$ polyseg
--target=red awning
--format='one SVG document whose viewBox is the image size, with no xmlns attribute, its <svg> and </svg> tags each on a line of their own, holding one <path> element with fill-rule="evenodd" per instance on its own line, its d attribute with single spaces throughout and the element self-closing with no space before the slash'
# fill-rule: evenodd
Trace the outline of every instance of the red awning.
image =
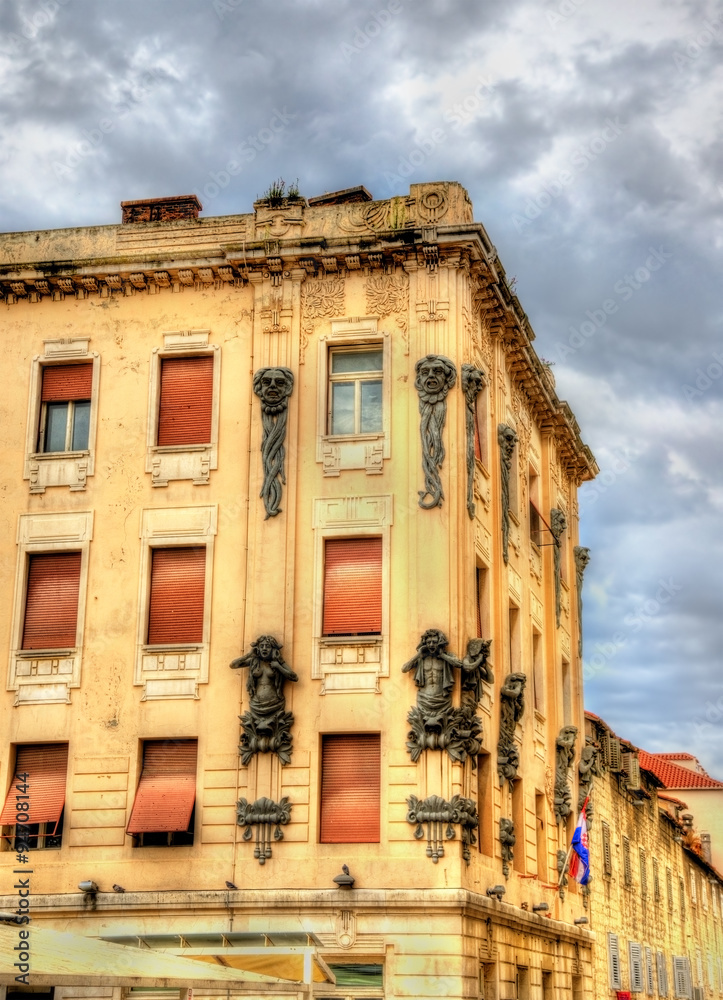
<svg viewBox="0 0 723 1000">
<path fill-rule="evenodd" d="M 31 824 L 50 822 L 57 824 L 63 811 L 66 789 L 68 744 L 38 744 L 18 747 L 17 751 L 15 771 L 0 819 L 0 825 L 17 825 L 16 801 L 26 803 L 29 817 L 24 823 Z M 15 775 L 27 775 L 25 781 L 19 781 Z M 28 800 L 16 799 L 16 795 L 28 795 Z"/>
<path fill-rule="evenodd" d="M 143 768 L 127 830 L 127 834 L 138 834 L 150 832 L 182 832 L 188 829 L 195 801 L 196 783 L 197 740 L 145 742 Z"/>
</svg>

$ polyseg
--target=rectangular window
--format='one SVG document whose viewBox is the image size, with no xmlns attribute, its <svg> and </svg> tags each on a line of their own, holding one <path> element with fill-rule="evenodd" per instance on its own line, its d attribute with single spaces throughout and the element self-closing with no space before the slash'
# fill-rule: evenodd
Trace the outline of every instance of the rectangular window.
<svg viewBox="0 0 723 1000">
<path fill-rule="evenodd" d="M 542 545 L 542 535 L 544 522 L 540 514 L 540 478 L 538 473 L 530 465 L 529 470 L 529 531 L 531 541 L 538 547 Z"/>
<path fill-rule="evenodd" d="M 336 992 L 344 992 L 348 995 L 355 996 L 357 991 L 363 990 L 365 999 L 372 1000 L 373 994 L 366 991 L 373 991 L 382 1000 L 384 991 L 383 976 L 383 965 L 379 963 L 329 963 L 329 967 L 336 979 Z"/>
<path fill-rule="evenodd" d="M 612 989 L 618 990 L 622 989 L 622 978 L 620 960 L 618 935 L 608 932 L 608 954 L 609 976 L 609 984 Z"/>
<path fill-rule="evenodd" d="M 508 611 L 508 640 L 509 672 L 515 672 L 519 671 L 521 667 L 520 626 L 520 611 L 517 606 L 510 604 Z"/>
<path fill-rule="evenodd" d="M 632 993 L 639 993 L 643 991 L 643 975 L 642 952 L 640 943 L 629 941 L 629 948 L 630 978 L 630 988 Z"/>
<path fill-rule="evenodd" d="M 691 869 L 689 873 L 690 877 L 690 888 L 691 900 L 692 904 L 697 905 L 697 884 L 696 873 Z"/>
<path fill-rule="evenodd" d="M 536 792 L 535 797 L 536 844 L 537 858 L 537 876 L 540 881 L 544 882 L 548 882 L 547 852 L 546 811 L 546 798 L 544 793 Z"/>
<path fill-rule="evenodd" d="M 655 902 L 660 902 L 661 898 L 661 888 L 659 868 L 659 861 L 654 857 L 652 861 L 653 879 L 653 893 Z"/>
<path fill-rule="evenodd" d="M 529 1000 L 529 971 L 527 967 L 522 967 L 518 966 L 516 969 L 516 995 L 517 1000 Z"/>
<path fill-rule="evenodd" d="M 563 708 L 563 717 L 565 726 L 572 724 L 572 681 L 570 661 L 563 657 L 561 664 L 562 686 Z"/>
<path fill-rule="evenodd" d="M 612 875 L 612 861 L 611 844 L 610 827 L 604 820 L 601 825 L 602 833 L 603 858 L 604 874 L 608 876 Z"/>
<path fill-rule="evenodd" d="M 476 613 L 476 633 L 478 638 L 489 638 L 490 630 L 490 604 L 489 581 L 489 570 L 485 567 L 478 565 L 476 568 L 476 591 L 475 595 Z"/>
<path fill-rule="evenodd" d="M 477 798 L 479 821 L 479 852 L 491 857 L 494 853 L 493 808 L 494 794 L 492 784 L 492 759 L 490 754 L 481 752 L 478 756 L 477 781 Z"/>
<path fill-rule="evenodd" d="M 162 358 L 161 362 L 157 444 L 161 446 L 177 446 L 211 443 L 213 389 L 214 385 L 214 359 L 212 354 L 193 357 Z"/>
<path fill-rule="evenodd" d="M 673 956 L 674 989 L 676 998 L 680 1000 L 691 1000 L 692 996 L 692 979 L 689 959 L 684 956 Z"/>
<path fill-rule="evenodd" d="M 685 888 L 684 879 L 681 877 L 679 877 L 679 904 L 681 920 L 685 915 L 686 908 L 685 905 Z"/>
<path fill-rule="evenodd" d="M 324 540 L 323 635 L 380 635 L 382 630 L 382 540 L 379 536 L 353 539 L 337 538 Z"/>
<path fill-rule="evenodd" d="M 666 961 L 666 957 L 662 951 L 658 951 L 656 955 L 658 990 L 659 997 L 668 997 L 668 981 Z"/>
<path fill-rule="evenodd" d="M 77 646 L 77 623 L 81 568 L 81 552 L 55 552 L 29 555 L 24 618 L 21 649 L 25 651 L 30 650 L 71 649 Z"/>
<path fill-rule="evenodd" d="M 356 734 L 352 735 L 322 735 L 320 843 L 378 843 L 380 839 L 380 736 L 376 734 Z"/>
<path fill-rule="evenodd" d="M 624 835 L 622 839 L 623 855 L 623 863 L 624 885 L 629 888 L 632 887 L 633 882 L 632 877 L 631 849 L 629 839 Z"/>
<path fill-rule="evenodd" d="M 487 413 L 488 409 L 487 396 L 488 389 L 485 383 L 476 397 L 474 407 L 474 442 L 475 458 L 487 468 L 489 464 L 489 449 L 487 425 Z"/>
<path fill-rule="evenodd" d="M 668 911 L 672 912 L 674 907 L 673 894 L 673 882 L 671 868 L 666 868 L 666 883 L 667 901 Z"/>
<path fill-rule="evenodd" d="M 42 371 L 41 412 L 37 451 L 41 453 L 83 451 L 88 449 L 93 372 L 93 364 L 81 364 L 44 367 Z"/>
<path fill-rule="evenodd" d="M 532 633 L 532 666 L 533 698 L 534 708 L 537 713 L 544 714 L 545 707 L 544 686 L 544 672 L 543 653 L 542 634 L 533 628 Z"/>
<path fill-rule="evenodd" d="M 367 347 L 363 349 L 337 348 L 330 350 L 328 433 L 334 436 L 368 434 L 379 434 L 383 429 L 382 387 L 383 359 L 383 348 Z"/>
<path fill-rule="evenodd" d="M 203 642 L 204 602 L 206 555 L 206 546 L 189 547 L 152 550 L 150 595 L 147 644 L 153 646 Z"/>
<path fill-rule="evenodd" d="M 12 828 L 15 850 L 26 843 L 29 849 L 42 849 L 57 848 L 61 846 L 67 772 L 68 744 L 39 744 L 18 746 L 16 750 L 16 761 L 11 783 L 0 819 L 0 825 Z M 21 813 L 15 805 L 26 803 L 27 813 Z M 22 824 L 18 824 L 18 817 L 22 819 Z"/>
<path fill-rule="evenodd" d="M 519 778 L 512 783 L 512 818 L 516 835 L 516 845 L 513 858 L 513 867 L 519 874 L 524 874 L 526 870 L 526 836 L 524 798 L 523 780 Z"/>
<path fill-rule="evenodd" d="M 653 962 L 652 953 L 652 949 L 646 945 L 645 950 L 645 969 L 646 991 L 648 995 L 652 995 L 654 991 Z"/>
<path fill-rule="evenodd" d="M 647 875 L 647 869 L 646 854 L 644 848 L 639 848 L 640 889 L 641 898 L 646 899 L 648 894 Z"/>
<path fill-rule="evenodd" d="M 137 838 L 136 846 L 178 846 L 194 844 L 194 811 L 196 792 L 197 740 L 146 741 L 143 746 L 143 765 L 127 830 L 128 834 Z"/>
</svg>

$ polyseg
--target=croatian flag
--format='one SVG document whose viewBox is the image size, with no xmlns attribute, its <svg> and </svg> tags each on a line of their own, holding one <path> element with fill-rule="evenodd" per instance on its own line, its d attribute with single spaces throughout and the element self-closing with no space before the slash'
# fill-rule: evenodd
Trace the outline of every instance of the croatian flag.
<svg viewBox="0 0 723 1000">
<path fill-rule="evenodd" d="M 586 798 L 581 811 L 576 828 L 573 835 L 571 845 L 572 854 L 569 867 L 569 875 L 582 885 L 587 885 L 590 873 L 588 842 L 588 834 L 586 816 L 586 810 L 588 799 Z"/>
</svg>

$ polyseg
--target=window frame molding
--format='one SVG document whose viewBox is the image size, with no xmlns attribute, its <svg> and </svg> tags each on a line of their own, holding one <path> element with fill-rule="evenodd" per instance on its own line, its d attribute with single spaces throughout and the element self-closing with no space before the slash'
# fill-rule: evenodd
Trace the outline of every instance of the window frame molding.
<svg viewBox="0 0 723 1000">
<path fill-rule="evenodd" d="M 218 509 L 216 504 L 203 506 L 148 508 L 142 510 L 139 536 L 141 541 L 135 666 L 133 684 L 144 688 L 142 700 L 185 699 L 199 699 L 198 685 L 208 683 L 209 669 L 214 542 L 217 531 Z M 150 646 L 147 641 L 151 587 L 152 550 L 192 547 L 205 546 L 206 554 L 204 588 L 203 635 L 202 642 L 195 642 Z M 164 666 L 167 658 L 170 666 Z"/>
<path fill-rule="evenodd" d="M 313 504 L 314 550 L 313 583 L 313 648 L 311 678 L 322 682 L 320 693 L 380 692 L 380 677 L 389 677 L 389 663 L 391 526 L 393 522 L 393 499 L 391 495 L 355 496 L 330 499 L 314 499 Z M 381 537 L 382 543 L 381 588 L 382 596 L 382 629 L 380 636 L 323 636 L 324 551 L 326 539 Z"/>
<path fill-rule="evenodd" d="M 317 382 L 317 429 L 316 462 L 323 466 L 323 476 L 339 476 L 344 469 L 364 469 L 367 475 L 382 474 L 384 462 L 391 458 L 391 375 L 392 347 L 390 333 L 378 330 L 378 317 L 366 316 L 331 321 L 331 332 L 318 339 Z M 382 431 L 339 436 L 328 433 L 328 419 L 331 367 L 330 356 L 333 349 L 345 347 L 360 349 L 364 347 L 382 349 Z"/>
<path fill-rule="evenodd" d="M 15 577 L 7 690 L 16 692 L 14 705 L 45 703 L 70 704 L 70 690 L 81 685 L 83 643 L 87 594 L 90 544 L 93 536 L 94 511 L 81 512 L 31 513 L 19 515 L 16 540 L 18 548 Z M 76 626 L 76 641 L 73 647 L 26 650 L 22 649 L 30 556 L 64 552 L 80 552 L 81 558 Z"/>
<path fill-rule="evenodd" d="M 43 342 L 44 352 L 33 357 L 31 365 L 23 478 L 29 481 L 29 492 L 43 494 L 49 486 L 67 486 L 72 492 L 85 490 L 88 476 L 94 475 L 95 463 L 100 373 L 100 354 L 89 351 L 90 337 L 47 340 Z M 38 451 L 38 446 L 42 408 L 42 389 L 43 369 L 77 363 L 92 363 L 92 373 L 88 441 L 88 448 L 76 451 L 50 452 Z"/>
<path fill-rule="evenodd" d="M 220 403 L 221 353 L 220 345 L 209 343 L 210 330 L 191 330 L 163 333 L 163 346 L 152 348 L 150 365 L 145 471 L 151 475 L 151 482 L 154 487 L 166 487 L 170 481 L 191 480 L 194 485 L 208 485 L 210 481 L 210 471 L 218 468 L 218 450 Z M 211 415 L 211 440 L 208 444 L 157 445 L 161 390 L 161 371 L 163 358 L 204 357 L 213 356 L 213 377 Z"/>
</svg>

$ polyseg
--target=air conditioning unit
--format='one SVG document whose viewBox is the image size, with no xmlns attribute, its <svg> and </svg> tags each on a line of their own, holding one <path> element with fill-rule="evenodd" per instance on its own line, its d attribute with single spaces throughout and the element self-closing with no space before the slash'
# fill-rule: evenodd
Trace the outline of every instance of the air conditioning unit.
<svg viewBox="0 0 723 1000">
<path fill-rule="evenodd" d="M 641 786 L 640 779 L 640 772 L 639 759 L 637 755 L 632 753 L 626 753 L 622 755 L 622 770 L 626 777 L 626 785 L 629 790 L 639 790 Z"/>
</svg>

